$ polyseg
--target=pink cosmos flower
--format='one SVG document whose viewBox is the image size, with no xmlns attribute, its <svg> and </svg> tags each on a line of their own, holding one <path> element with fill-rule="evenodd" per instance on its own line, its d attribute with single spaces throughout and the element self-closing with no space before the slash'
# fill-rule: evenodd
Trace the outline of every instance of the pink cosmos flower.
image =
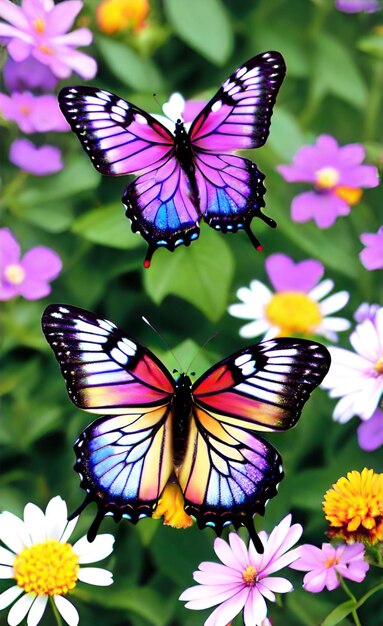
<svg viewBox="0 0 383 626">
<path fill-rule="evenodd" d="M 287 255 L 278 253 L 269 256 L 265 262 L 265 268 L 275 293 L 259 280 L 253 280 L 249 287 L 241 287 L 237 292 L 237 297 L 243 302 L 229 305 L 228 312 L 235 317 L 252 320 L 240 329 L 240 336 L 250 338 L 263 334 L 265 340 L 280 336 L 302 336 L 321 335 L 336 341 L 338 332 L 349 329 L 350 323 L 347 319 L 331 315 L 345 306 L 349 298 L 348 292 L 344 291 L 328 295 L 335 285 L 331 279 L 320 280 L 324 273 L 324 266 L 317 260 L 309 259 L 296 263 Z"/>
<path fill-rule="evenodd" d="M 363 12 L 370 13 L 378 11 L 380 7 L 377 0 L 336 0 L 335 4 L 337 9 L 340 11 L 348 13 L 354 13 Z"/>
<path fill-rule="evenodd" d="M 79 0 L 68 0 L 55 4 L 53 0 L 22 0 L 21 8 L 10 0 L 0 0 L 0 15 L 5 21 L 0 23 L 0 36 L 9 39 L 7 45 L 8 51 L 13 60 L 20 62 L 32 56 L 41 63 L 47 65 L 57 77 L 61 79 L 68 78 L 73 71 L 85 79 L 91 79 L 96 75 L 97 65 L 94 59 L 83 53 L 76 50 L 76 46 L 88 46 L 92 41 L 92 34 L 87 28 L 81 28 L 68 33 L 75 19 L 82 8 L 83 2 Z"/>
<path fill-rule="evenodd" d="M 180 595 L 180 600 L 187 602 L 186 609 L 199 610 L 219 605 L 205 622 L 205 626 L 225 626 L 243 610 L 244 626 L 253 626 L 260 625 L 267 615 L 266 599 L 275 603 L 275 593 L 286 593 L 293 589 L 292 584 L 285 578 L 271 575 L 290 564 L 298 557 L 297 550 L 289 550 L 300 538 L 303 528 L 298 524 L 291 525 L 291 515 L 287 515 L 274 529 L 269 536 L 262 530 L 258 535 L 264 547 L 264 554 L 258 554 L 250 540 L 248 548 L 236 533 L 229 533 L 229 546 L 223 539 L 217 538 L 214 543 L 215 552 L 222 563 L 202 562 L 193 576 L 199 585 L 187 589 Z"/>
<path fill-rule="evenodd" d="M 17 139 L 12 143 L 10 148 L 9 159 L 14 165 L 27 172 L 38 176 L 42 176 L 54 173 L 60 171 L 63 167 L 63 163 L 61 157 L 61 152 L 56 146 L 46 145 L 39 147 L 35 146 L 32 142 L 26 139 Z"/>
<path fill-rule="evenodd" d="M 20 259 L 20 247 L 16 239 L 8 228 L 0 228 L 0 300 L 8 300 L 18 295 L 28 300 L 39 299 L 49 294 L 51 290 L 49 282 L 55 279 L 61 272 L 62 264 L 58 255 L 48 247 L 38 246 L 31 249 Z"/>
<path fill-rule="evenodd" d="M 313 593 L 320 593 L 325 587 L 330 591 L 336 589 L 340 584 L 337 574 L 338 575 L 356 582 L 360 582 L 364 579 L 369 568 L 369 564 L 364 559 L 364 548 L 363 544 L 356 543 L 349 545 L 344 544 L 337 547 L 323 543 L 321 549 L 313 545 L 305 544 L 296 550 L 299 554 L 298 560 L 291 564 L 290 568 L 297 570 L 309 572 L 304 577 L 303 585 L 306 590 Z"/>
<path fill-rule="evenodd" d="M 355 329 L 350 336 L 350 342 L 354 351 L 336 347 L 329 347 L 332 361 L 329 372 L 322 383 L 322 387 L 330 391 L 330 397 L 340 399 L 334 409 L 333 418 L 341 423 L 348 422 L 355 414 L 363 420 L 368 420 L 372 418 L 381 400 L 383 392 L 383 307 L 377 311 L 372 319 L 367 318 L 361 323 L 356 325 Z"/>
<path fill-rule="evenodd" d="M 359 256 L 362 263 L 367 270 L 372 270 L 383 269 L 383 225 L 378 230 L 376 234 L 372 233 L 365 233 L 360 236 L 360 239 L 365 248 L 360 254 Z"/>
<path fill-rule="evenodd" d="M 4 83 L 8 92 L 22 92 L 32 90 L 40 90 L 44 92 L 54 90 L 58 82 L 58 79 L 49 68 L 30 56 L 25 61 L 17 62 L 9 57 L 5 63 L 3 70 Z"/>
<path fill-rule="evenodd" d="M 57 131 L 58 132 L 68 131 L 70 128 L 59 108 L 57 98 L 53 95 L 47 95 L 35 96 L 29 92 L 19 93 L 15 92 L 10 96 L 0 93 L 0 109 L 5 119 L 12 120 L 16 123 L 23 132 L 27 133 Z"/>
<path fill-rule="evenodd" d="M 378 407 L 369 419 L 361 422 L 357 429 L 357 437 L 360 448 L 368 452 L 377 449 L 383 445 L 383 411 Z"/>
<path fill-rule="evenodd" d="M 334 224 L 338 216 L 350 214 L 350 206 L 359 202 L 362 193 L 361 188 L 375 187 L 379 184 L 377 167 L 361 164 L 365 156 L 365 150 L 363 146 L 358 144 L 351 144 L 340 147 L 335 139 L 328 135 L 320 135 L 314 146 L 304 146 L 297 152 L 291 165 L 281 165 L 277 169 L 282 176 L 289 182 L 306 182 L 314 185 L 314 190 L 301 193 L 293 199 L 291 207 L 292 219 L 297 222 L 305 222 L 313 219 L 319 228 L 328 228 Z"/>
</svg>

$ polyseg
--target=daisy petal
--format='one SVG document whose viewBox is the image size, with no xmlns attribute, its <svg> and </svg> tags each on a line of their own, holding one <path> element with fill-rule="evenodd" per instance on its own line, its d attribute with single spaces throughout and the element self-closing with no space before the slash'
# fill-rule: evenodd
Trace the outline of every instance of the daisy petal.
<svg viewBox="0 0 383 626">
<path fill-rule="evenodd" d="M 43 512 L 39 507 L 32 503 L 28 503 L 24 509 L 24 521 L 29 533 L 31 537 L 32 543 L 41 543 L 45 541 L 47 537 L 46 528 L 46 523 L 45 516 Z"/>
<path fill-rule="evenodd" d="M 10 610 L 8 616 L 8 622 L 9 626 L 16 626 L 24 619 L 28 612 L 35 599 L 35 594 L 25 594 L 16 602 Z"/>
<path fill-rule="evenodd" d="M 67 507 L 65 502 L 59 495 L 50 500 L 46 508 L 45 517 L 46 520 L 47 536 L 52 539 L 60 540 L 63 534 L 67 524 Z"/>
<path fill-rule="evenodd" d="M 79 517 L 80 516 L 78 516 L 68 522 L 66 527 L 60 539 L 61 544 L 62 543 L 66 543 L 69 538 L 72 534 L 77 524 Z"/>
<path fill-rule="evenodd" d="M 109 534 L 103 534 L 97 536 L 91 544 L 87 539 L 86 536 L 83 537 L 74 544 L 73 547 L 74 552 L 78 555 L 80 564 L 92 563 L 103 559 L 110 555 L 113 550 L 114 540 L 115 540 L 113 536 Z"/>
<path fill-rule="evenodd" d="M 24 593 L 24 589 L 19 587 L 16 585 L 6 590 L 0 594 L 0 610 L 4 609 L 11 604 L 23 593 Z"/>
<path fill-rule="evenodd" d="M 58 595 L 54 595 L 54 601 L 57 608 L 62 617 L 69 626 L 77 626 L 79 619 L 79 615 L 76 609 L 71 602 L 69 602 L 65 597 Z"/>
<path fill-rule="evenodd" d="M 2 547 L 0 547 L 0 565 L 6 565 L 13 566 L 15 555 L 14 553 Z"/>
<path fill-rule="evenodd" d="M 25 546 L 31 546 L 31 540 L 26 527 L 23 521 L 13 514 L 6 511 L 0 515 L 0 540 L 15 553 L 19 553 Z"/>
<path fill-rule="evenodd" d="M 44 595 L 41 595 L 36 597 L 36 598 L 30 609 L 27 620 L 27 626 L 37 626 L 41 619 L 44 613 L 48 600 L 48 596 Z"/>
<path fill-rule="evenodd" d="M 89 584 L 101 586 L 110 586 L 113 582 L 113 577 L 111 572 L 102 568 L 88 567 L 90 568 L 80 568 L 78 575 L 78 579 Z"/>
<path fill-rule="evenodd" d="M 0 566 L 0 579 L 6 579 L 13 578 L 14 576 L 14 571 L 13 567 L 7 566 L 3 565 L 5 566 Z"/>
<path fill-rule="evenodd" d="M 237 595 L 223 603 L 216 609 L 212 613 L 205 623 L 205 626 L 226 626 L 237 615 L 238 615 L 245 605 L 249 594 L 249 588 L 244 588 Z"/>
</svg>

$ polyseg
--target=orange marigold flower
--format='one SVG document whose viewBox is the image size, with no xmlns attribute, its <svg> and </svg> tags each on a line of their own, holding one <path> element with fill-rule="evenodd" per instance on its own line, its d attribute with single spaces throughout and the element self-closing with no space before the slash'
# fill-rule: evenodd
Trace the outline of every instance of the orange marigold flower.
<svg viewBox="0 0 383 626">
<path fill-rule="evenodd" d="M 124 30 L 129 29 L 135 32 L 144 27 L 146 18 L 149 12 L 150 5 L 148 0 L 104 0 L 96 7 L 96 19 L 100 30 L 107 34 L 112 34 Z"/>
<path fill-rule="evenodd" d="M 369 544 L 374 544 L 383 540 L 383 474 L 377 474 L 371 469 L 364 468 L 361 473 L 355 470 L 347 473 L 347 478 L 341 477 L 326 493 L 324 497 L 323 508 L 326 518 L 330 523 L 328 534 L 331 537 L 343 539 L 347 542 L 363 542 Z"/>
<path fill-rule="evenodd" d="M 184 511 L 184 498 L 178 484 L 174 483 L 169 483 L 165 488 L 155 509 L 152 516 L 154 519 L 158 519 L 163 516 L 164 518 L 164 524 L 177 528 L 185 528 L 190 527 L 193 523 L 193 519 Z"/>
</svg>

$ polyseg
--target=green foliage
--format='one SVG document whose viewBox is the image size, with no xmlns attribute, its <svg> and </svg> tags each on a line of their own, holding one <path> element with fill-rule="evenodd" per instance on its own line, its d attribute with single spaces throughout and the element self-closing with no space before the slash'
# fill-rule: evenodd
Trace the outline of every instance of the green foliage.
<svg viewBox="0 0 383 626">
<path fill-rule="evenodd" d="M 150 270 L 142 268 L 147 242 L 132 232 L 121 202 L 122 191 L 133 178 L 104 178 L 94 169 L 73 133 L 35 136 L 32 141 L 60 146 L 66 167 L 58 174 L 39 178 L 22 172 L 8 162 L 8 149 L 17 132 L 16 126 L 1 119 L 4 153 L 1 160 L 3 185 L 1 204 L 3 223 L 17 236 L 23 252 L 38 244 L 54 248 L 63 260 L 63 270 L 48 297 L 33 302 L 18 298 L 2 304 L 2 354 L 0 444 L 0 508 L 21 515 L 28 500 L 42 507 L 57 493 L 67 500 L 70 512 L 78 506 L 84 495 L 74 470 L 73 442 L 94 417 L 71 405 L 58 366 L 43 337 L 39 323 L 46 304 L 62 302 L 89 309 L 114 321 L 158 355 L 170 368 L 194 370 L 198 376 L 214 363 L 247 343 L 237 334 L 242 322 L 228 315 L 227 305 L 236 301 L 236 291 L 256 278 L 269 285 L 264 267 L 266 256 L 281 251 L 298 261 L 311 257 L 325 265 L 325 277 L 333 279 L 336 291 L 347 290 L 351 295 L 350 304 L 339 314 L 351 320 L 356 307 L 363 301 L 383 303 L 381 272 L 367 272 L 359 262 L 361 232 L 376 232 L 382 223 L 382 189 L 366 190 L 361 202 L 329 229 L 320 231 L 314 223 L 299 224 L 291 220 L 290 207 L 293 197 L 309 186 L 288 183 L 275 171 L 278 165 L 290 162 L 300 147 L 314 142 L 319 134 L 331 134 L 342 144 L 365 143 L 369 161 L 381 169 L 383 125 L 382 110 L 383 58 L 382 13 L 349 15 L 336 11 L 333 0 L 152 0 L 147 24 L 140 30 L 105 36 L 96 26 L 93 14 L 99 0 L 87 0 L 77 26 L 87 23 L 94 33 L 93 53 L 100 67 L 93 84 L 114 92 L 155 114 L 160 112 L 160 106 L 175 90 L 195 99 L 208 99 L 239 64 L 261 51 L 277 49 L 286 57 L 287 75 L 276 104 L 269 138 L 264 148 L 246 153 L 266 175 L 266 212 L 279 223 L 274 231 L 256 219 L 251 227 L 262 242 L 264 253 L 255 252 L 244 232 L 227 237 L 202 224 L 200 237 L 189 246 L 155 252 Z M 202 626 L 210 611 L 188 612 L 178 600 L 180 593 L 193 583 L 192 573 L 201 561 L 214 559 L 212 530 L 175 530 L 153 520 L 142 520 L 136 527 L 123 520 L 118 526 L 106 518 L 101 531 L 116 534 L 116 549 L 105 565 L 114 572 L 115 584 L 106 590 L 79 583 L 72 598 L 80 612 L 81 626 Z M 328 527 L 321 508 L 324 492 L 341 476 L 353 469 L 381 468 L 381 452 L 366 453 L 359 448 L 356 437 L 357 419 L 344 426 L 331 420 L 335 401 L 318 389 L 304 409 L 301 420 L 291 432 L 271 434 L 269 438 L 283 456 L 285 475 L 276 498 L 268 505 L 265 517 L 256 520 L 256 528 L 269 530 L 289 512 L 305 527 L 302 542 L 321 545 Z M 311 594 L 302 589 L 302 573 L 289 570 L 285 575 L 294 582 L 294 590 L 269 608 L 273 626 L 351 626 L 355 607 L 362 624 L 383 624 L 380 576 L 372 566 L 364 583 L 349 583 L 357 603 L 340 591 Z M 94 510 L 82 513 L 76 538 L 87 532 Z M 140 320 L 143 314 L 159 332 L 171 350 Z M 41 624 L 51 626 L 54 621 L 49 609 Z M 340 346 L 349 347 L 348 333 L 341 333 Z M 215 340 L 200 351 L 201 345 L 216 332 Z M 66 84 L 76 84 L 81 80 L 73 75 Z M 0 581 L 2 592 L 10 581 Z"/>
</svg>

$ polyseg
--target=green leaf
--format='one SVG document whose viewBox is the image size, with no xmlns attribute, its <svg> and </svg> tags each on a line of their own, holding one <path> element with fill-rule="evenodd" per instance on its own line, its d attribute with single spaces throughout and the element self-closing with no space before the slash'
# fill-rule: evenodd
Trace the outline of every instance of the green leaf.
<svg viewBox="0 0 383 626">
<path fill-rule="evenodd" d="M 109 204 L 89 211 L 74 221 L 72 228 L 73 232 L 92 242 L 114 248 L 123 249 L 129 249 L 137 247 L 142 243 L 142 239 L 132 233 L 129 223 L 124 215 L 122 207 L 115 204 Z"/>
<path fill-rule="evenodd" d="M 377 57 L 381 59 L 383 58 L 383 37 L 379 34 L 370 34 L 358 41 L 357 45 L 358 49 L 372 56 Z"/>
<path fill-rule="evenodd" d="M 25 211 L 23 211 L 23 219 L 28 222 L 37 226 L 50 233 L 61 233 L 68 229 L 73 220 L 73 209 L 71 204 L 62 202 L 58 203 L 43 203 L 34 205 L 31 207 L 27 207 Z"/>
<path fill-rule="evenodd" d="M 173 26 L 177 35 L 187 44 L 216 65 L 222 65 L 226 62 L 233 50 L 234 38 L 232 27 L 226 12 L 220 0 L 164 0 L 164 6 L 167 17 Z"/>
<path fill-rule="evenodd" d="M 107 37 L 97 36 L 96 43 L 110 71 L 125 85 L 139 91 L 153 92 L 164 88 L 164 82 L 162 76 L 153 62 L 138 55 L 133 49 L 122 43 Z"/>
<path fill-rule="evenodd" d="M 352 600 L 348 600 L 337 607 L 322 621 L 322 626 L 334 626 L 343 620 L 346 616 L 350 614 L 355 607 L 355 602 Z"/>
<path fill-rule="evenodd" d="M 211 229 L 205 228 L 201 234 L 201 238 L 189 247 L 182 246 L 173 253 L 163 250 L 158 251 L 150 269 L 144 272 L 144 282 L 146 291 L 158 305 L 170 294 L 180 297 L 191 303 L 200 310 L 212 321 L 217 321 L 224 313 L 227 305 L 233 273 L 234 263 L 230 249 L 220 234 L 215 232 Z"/>
<path fill-rule="evenodd" d="M 314 99 L 321 100 L 328 92 L 342 99 L 359 110 L 364 109 L 367 101 L 368 93 L 365 82 L 353 60 L 348 49 L 344 47 L 341 42 L 328 34 L 322 33 L 317 39 L 316 62 L 313 85 L 313 95 Z"/>
</svg>

